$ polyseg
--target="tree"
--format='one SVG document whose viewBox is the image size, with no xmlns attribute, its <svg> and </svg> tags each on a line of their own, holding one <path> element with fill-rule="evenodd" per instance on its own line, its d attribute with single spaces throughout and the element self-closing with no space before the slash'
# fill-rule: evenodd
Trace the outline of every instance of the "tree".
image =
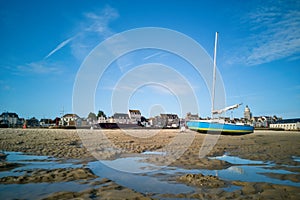
<svg viewBox="0 0 300 200">
<path fill-rule="evenodd" d="M 88 119 L 92 119 L 90 120 L 96 121 L 97 119 L 97 117 L 95 113 L 90 112 L 88 116 Z"/>
<path fill-rule="evenodd" d="M 148 120 L 143 116 L 141 116 L 141 122 L 148 122 Z"/>
<path fill-rule="evenodd" d="M 98 117 L 104 116 L 102 117 L 107 118 L 105 114 L 102 110 L 99 110 L 98 113 L 97 117 L 100 118 Z"/>
</svg>

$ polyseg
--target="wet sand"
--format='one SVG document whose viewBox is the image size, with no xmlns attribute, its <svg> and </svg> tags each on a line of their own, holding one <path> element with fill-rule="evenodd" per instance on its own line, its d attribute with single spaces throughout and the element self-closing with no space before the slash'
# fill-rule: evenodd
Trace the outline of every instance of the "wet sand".
<svg viewBox="0 0 300 200">
<path fill-rule="evenodd" d="M 218 137 L 215 145 L 211 142 L 206 141 L 210 138 L 205 134 L 200 134 L 188 130 L 182 134 L 177 130 L 135 130 L 124 132 L 120 130 L 69 130 L 47 129 L 0 129 L 0 150 L 8 151 L 23 152 L 30 154 L 51 156 L 62 159 L 76 159 L 83 163 L 98 159 L 113 159 L 129 154 L 139 153 L 147 151 L 166 151 L 172 143 L 172 152 L 178 152 L 183 149 L 179 156 L 169 162 L 158 160 L 162 157 L 152 160 L 148 160 L 157 164 L 162 163 L 187 169 L 223 169 L 232 165 L 225 161 L 208 159 L 208 157 L 219 156 L 226 154 L 246 159 L 276 163 L 277 168 L 286 169 L 286 166 L 292 166 L 291 171 L 299 173 L 299 162 L 294 161 L 293 156 L 300 157 L 300 132 L 270 131 L 256 131 L 252 134 L 236 136 L 221 135 L 213 137 Z M 224 199 L 228 198 L 233 199 L 271 199 L 299 199 L 300 188 L 296 187 L 266 183 L 253 183 L 237 181 L 227 182 L 216 177 L 200 175 L 187 174 L 176 177 L 177 183 L 183 183 L 198 188 L 195 192 L 188 194 L 164 194 L 157 198 L 169 198 Z M 126 196 L 130 199 L 148 199 L 152 195 L 142 194 L 118 184 L 110 180 L 103 179 L 94 181 L 94 185 L 98 184 L 102 186 L 82 191 L 71 192 L 63 191 L 49 195 L 47 199 L 67 199 L 71 198 L 92 199 L 121 199 Z M 77 180 L 84 181 L 96 178 L 94 174 L 85 168 L 73 169 L 38 170 L 19 177 L 5 177 L 0 179 L 0 184 L 23 184 L 37 182 L 52 182 Z M 294 175 L 265 174 L 271 177 L 283 180 L 290 180 L 294 182 L 300 182 L 299 174 Z M 14 167 L 14 163 L 6 163 L 5 158 L 1 160 L 0 171 L 10 170 Z M 213 148 L 203 157 L 199 156 L 199 150 L 204 143 Z M 240 188 L 234 191 L 225 191 L 221 188 L 228 184 L 239 186 Z M 185 137 L 191 144 L 185 142 Z"/>
</svg>

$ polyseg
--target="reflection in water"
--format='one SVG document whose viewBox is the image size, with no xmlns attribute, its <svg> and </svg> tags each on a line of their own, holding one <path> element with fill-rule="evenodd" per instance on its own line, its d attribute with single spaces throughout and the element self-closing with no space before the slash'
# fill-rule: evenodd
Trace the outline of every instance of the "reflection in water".
<svg viewBox="0 0 300 200">
<path fill-rule="evenodd" d="M 231 171 L 232 171 L 238 174 L 244 174 L 245 172 L 243 169 L 237 166 L 232 166 L 230 167 L 226 170 Z"/>
<path fill-rule="evenodd" d="M 282 180 L 269 177 L 263 174 L 271 173 L 284 174 L 296 174 L 295 172 L 291 172 L 287 170 L 279 169 L 274 169 L 275 164 L 270 162 L 257 161 L 239 158 L 239 157 L 224 155 L 225 156 L 212 157 L 209 159 L 216 159 L 223 160 L 229 162 L 234 165 L 226 169 L 218 170 L 196 169 L 185 169 L 176 167 L 172 167 L 168 166 L 163 168 L 154 168 L 157 167 L 153 164 L 142 162 L 141 157 L 133 157 L 121 158 L 111 161 L 101 161 L 109 166 L 111 164 L 127 166 L 133 167 L 136 171 L 140 173 L 144 171 L 145 177 L 140 180 L 142 180 L 145 178 L 149 179 L 153 176 L 158 173 L 165 174 L 167 179 L 176 175 L 183 174 L 192 173 L 196 174 L 201 173 L 205 175 L 218 175 L 222 179 L 230 181 L 236 181 L 234 180 L 249 182 L 264 182 L 285 185 L 295 186 L 300 187 L 300 183 L 295 182 L 288 180 Z M 128 184 L 129 178 L 132 174 L 128 173 L 124 173 L 126 178 L 122 181 L 118 182 L 120 184 L 124 184 L 128 187 L 134 188 L 138 190 L 136 191 L 144 192 L 143 187 L 143 181 L 137 185 L 131 184 L 133 183 Z M 119 177 L 107 177 L 112 179 L 118 181 Z M 123 174 L 120 171 L 114 170 L 118 175 Z M 100 169 L 96 170 L 95 168 L 94 173 L 99 173 Z M 151 156 L 152 152 L 149 152 L 147 154 Z M 165 187 L 172 187 L 173 184 Z M 153 171 L 149 171 L 150 168 Z M 155 169 L 160 169 L 156 171 Z M 135 175 L 137 177 L 141 176 Z M 156 152 L 152 153 L 155 154 Z"/>
<path fill-rule="evenodd" d="M 298 156 L 292 156 L 292 159 L 297 162 L 300 162 L 300 157 Z"/>
<path fill-rule="evenodd" d="M 214 159 L 224 160 L 234 165 L 226 169 L 218 170 L 196 169 L 185 169 L 176 167 L 168 166 L 162 168 L 150 163 L 146 163 L 144 158 L 152 155 L 163 156 L 164 152 L 146 152 L 137 156 L 122 158 L 111 160 L 89 162 L 85 167 L 90 168 L 95 174 L 101 178 L 107 178 L 122 186 L 130 188 L 138 192 L 144 193 L 163 194 L 168 193 L 175 194 L 192 192 L 198 189 L 186 185 L 177 183 L 173 180 L 178 176 L 189 173 L 196 174 L 200 173 L 206 175 L 213 175 L 218 174 L 219 178 L 230 181 L 236 180 L 248 182 L 263 182 L 300 187 L 300 183 L 272 178 L 264 175 L 266 173 L 289 174 L 299 174 L 290 171 L 274 168 L 278 165 L 269 162 L 255 161 L 249 160 L 227 155 L 209 158 Z M 51 193 L 61 191 L 80 191 L 92 187 L 89 181 L 82 183 L 74 181 L 68 182 L 44 183 L 16 184 L 0 184 L 0 199 L 8 198 L 10 199 L 22 197 L 22 198 L 35 199 L 40 198 Z M 74 168 L 84 167 L 82 164 L 74 164 L 78 161 L 70 160 L 64 162 L 50 157 L 44 156 L 25 155 L 17 152 L 5 152 L 8 154 L 7 158 L 7 162 L 20 163 L 24 165 L 8 171 L 4 171 L 0 172 L 0 177 L 11 176 L 19 176 L 24 174 L 26 170 L 43 169 Z M 118 164 L 135 173 L 122 172 L 109 167 L 115 165 L 118 169 Z M 241 188 L 230 184 L 228 188 L 221 188 L 226 191 L 233 191 Z M 295 161 L 299 161 L 299 157 L 292 157 Z"/>
<path fill-rule="evenodd" d="M 167 181 L 161 180 L 157 177 L 153 177 L 148 174 L 134 174 L 120 171 L 110 168 L 105 165 L 100 161 L 96 161 L 94 162 L 89 162 L 88 166 L 97 176 L 104 177 L 108 178 L 123 186 L 131 188 L 139 192 L 144 193 L 157 193 L 161 194 L 170 193 L 174 194 L 191 192 L 195 190 L 191 187 L 187 186 L 183 184 L 178 184 L 170 183 Z M 137 161 L 136 159 L 128 158 L 122 158 L 122 164 L 127 165 L 127 162 Z M 146 164 L 141 165 L 140 162 L 136 162 L 137 166 L 143 166 Z"/>
<path fill-rule="evenodd" d="M 152 151 L 146 151 L 140 154 L 147 155 L 166 155 L 167 153 L 168 152 L 164 152 Z"/>
<path fill-rule="evenodd" d="M 24 154 L 20 152 L 5 152 L 3 153 L 7 154 L 6 161 L 10 162 L 31 161 L 42 161 L 55 160 L 55 158 L 47 156 L 43 156 L 29 155 Z"/>
<path fill-rule="evenodd" d="M 40 199 L 45 197 L 52 193 L 60 191 L 74 191 L 72 192 L 84 190 L 90 187 L 90 185 L 78 183 L 73 181 L 74 182 L 68 182 L 46 183 L 40 183 L 18 184 L 0 184 L 0 199 L 18 199 L 22 198 L 23 199 Z"/>
<path fill-rule="evenodd" d="M 28 171 L 36 169 L 44 169 L 48 170 L 62 168 L 78 168 L 83 166 L 79 164 L 75 164 L 71 162 L 60 162 L 56 159 L 51 157 L 45 156 L 26 155 L 20 152 L 3 152 L 8 155 L 7 156 L 6 158 L 6 162 L 22 164 L 22 166 L 16 168 L 9 171 L 4 171 L 0 172 L 0 178 L 8 176 L 19 176 L 23 175 Z"/>
<path fill-rule="evenodd" d="M 222 156 L 212 157 L 209 159 L 216 159 L 226 161 L 234 165 L 226 169 L 220 170 L 218 172 L 219 177 L 226 180 L 236 180 L 248 182 L 264 182 L 276 184 L 287 185 L 293 186 L 300 187 L 300 183 L 295 182 L 288 180 L 282 180 L 269 177 L 263 174 L 271 173 L 282 174 L 299 174 L 297 173 L 286 170 L 280 169 L 274 169 L 276 166 L 276 164 L 270 162 L 256 161 L 245 159 L 240 158 L 234 156 L 224 155 Z"/>
<path fill-rule="evenodd" d="M 265 162 L 261 161 L 256 161 L 245 159 L 240 158 L 235 156 L 223 155 L 224 156 L 209 157 L 209 159 L 214 159 L 226 161 L 232 164 L 247 165 L 253 165 L 257 164 L 257 165 L 261 164 L 265 164 Z"/>
</svg>

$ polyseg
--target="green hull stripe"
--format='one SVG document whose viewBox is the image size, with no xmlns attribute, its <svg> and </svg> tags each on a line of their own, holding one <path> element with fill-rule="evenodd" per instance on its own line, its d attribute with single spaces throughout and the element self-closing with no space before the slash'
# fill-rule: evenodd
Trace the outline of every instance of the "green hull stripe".
<svg viewBox="0 0 300 200">
<path fill-rule="evenodd" d="M 242 130 L 235 130 L 221 129 L 206 128 L 191 127 L 189 127 L 190 129 L 202 131 L 212 131 L 227 132 L 246 132 L 244 133 L 248 132 L 252 132 L 254 131 Z"/>
</svg>

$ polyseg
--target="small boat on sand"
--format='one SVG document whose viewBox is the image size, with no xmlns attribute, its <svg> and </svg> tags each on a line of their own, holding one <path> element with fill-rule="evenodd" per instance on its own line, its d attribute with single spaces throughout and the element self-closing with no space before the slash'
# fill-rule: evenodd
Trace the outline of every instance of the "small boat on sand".
<svg viewBox="0 0 300 200">
<path fill-rule="evenodd" d="M 225 122 L 225 120 L 218 118 L 214 118 L 215 113 L 216 114 L 221 114 L 229 110 L 232 110 L 237 108 L 242 104 L 236 104 L 232 106 L 230 106 L 220 110 L 215 110 L 214 107 L 215 90 L 216 64 L 216 52 L 218 36 L 218 32 L 216 32 L 215 44 L 214 55 L 213 82 L 212 103 L 212 119 L 208 120 L 191 120 L 187 122 L 187 125 L 189 129 L 194 130 L 199 132 L 212 133 L 218 133 L 235 135 L 240 134 L 244 134 L 251 133 L 255 130 L 253 126 L 242 123 L 235 123 Z"/>
</svg>

